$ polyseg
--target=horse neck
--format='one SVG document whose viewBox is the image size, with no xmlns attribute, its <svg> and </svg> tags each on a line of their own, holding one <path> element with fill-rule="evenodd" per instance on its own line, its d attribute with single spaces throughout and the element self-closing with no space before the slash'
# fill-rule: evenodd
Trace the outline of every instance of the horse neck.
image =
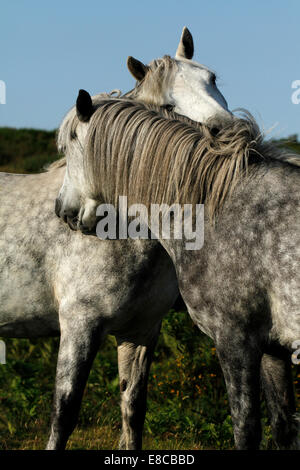
<svg viewBox="0 0 300 470">
<path fill-rule="evenodd" d="M 299 244 L 300 225 L 297 215 L 300 208 L 299 181 L 300 172 L 299 168 L 280 162 L 276 162 L 269 164 L 261 163 L 255 173 L 248 178 L 241 180 L 225 203 L 214 221 L 209 220 L 204 208 L 204 216 L 203 245 L 199 250 L 189 249 L 187 244 L 191 241 L 186 236 L 181 240 L 172 239 L 166 240 L 160 237 L 160 242 L 168 253 L 177 268 L 183 264 L 191 268 L 208 256 L 211 249 L 215 244 L 223 243 L 234 247 L 234 242 L 248 244 L 247 239 L 255 238 L 258 249 L 269 250 L 268 244 L 272 238 L 276 241 L 287 236 L 287 231 L 282 232 L 282 222 L 290 231 L 290 237 L 295 246 L 296 251 Z"/>
</svg>

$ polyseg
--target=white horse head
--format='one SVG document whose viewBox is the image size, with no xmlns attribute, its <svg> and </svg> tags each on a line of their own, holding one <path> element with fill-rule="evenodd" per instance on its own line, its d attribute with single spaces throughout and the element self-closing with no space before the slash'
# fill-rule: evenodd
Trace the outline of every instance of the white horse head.
<svg viewBox="0 0 300 470">
<path fill-rule="evenodd" d="M 137 87 L 126 95 L 131 96 L 138 101 L 172 107 L 175 112 L 179 114 L 184 115 L 195 121 L 205 123 L 211 123 L 215 128 L 232 119 L 232 115 L 228 108 L 227 102 L 219 90 L 216 84 L 216 74 L 207 67 L 192 60 L 194 52 L 194 47 L 192 35 L 186 27 L 184 27 L 174 59 L 168 56 L 152 61 L 149 65 L 145 65 L 132 57 L 128 58 L 127 63 L 129 70 L 137 81 Z"/>
</svg>

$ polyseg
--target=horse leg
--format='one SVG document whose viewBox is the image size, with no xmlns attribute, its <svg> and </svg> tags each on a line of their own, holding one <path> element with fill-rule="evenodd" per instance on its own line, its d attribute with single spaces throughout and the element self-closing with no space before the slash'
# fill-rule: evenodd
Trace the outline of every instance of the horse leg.
<svg viewBox="0 0 300 470">
<path fill-rule="evenodd" d="M 240 450 L 258 449 L 261 438 L 260 407 L 260 372 L 261 354 L 260 349 L 253 339 L 244 335 L 243 332 L 233 329 L 229 335 L 222 335 L 216 343 L 216 348 L 224 376 L 231 410 L 231 415 L 233 423 L 234 436 L 236 448 Z"/>
<path fill-rule="evenodd" d="M 299 441 L 298 437 L 299 427 L 299 423 L 295 417 L 296 408 L 291 371 L 291 367 L 290 360 L 276 357 L 268 354 L 264 354 L 262 359 L 261 368 L 261 376 L 262 384 L 271 423 L 273 438 L 280 449 L 299 449 Z"/>
<path fill-rule="evenodd" d="M 55 391 L 54 396 L 50 435 L 46 450 L 53 450 L 64 449 L 70 435 L 76 426 L 80 408 L 83 393 L 93 361 L 103 337 L 102 329 L 97 319 L 89 318 L 88 312 L 83 312 L 80 316 L 72 310 L 69 315 L 65 315 L 61 323 L 61 334 L 57 365 Z"/>
<path fill-rule="evenodd" d="M 147 386 L 149 371 L 151 364 L 155 347 L 160 329 L 160 323 L 150 332 L 146 338 L 134 340 L 125 338 L 117 338 L 118 344 L 118 359 L 121 401 L 122 423 L 122 432 L 119 445 L 120 450 L 139 450 L 142 446 L 142 434 L 146 410 Z"/>
</svg>

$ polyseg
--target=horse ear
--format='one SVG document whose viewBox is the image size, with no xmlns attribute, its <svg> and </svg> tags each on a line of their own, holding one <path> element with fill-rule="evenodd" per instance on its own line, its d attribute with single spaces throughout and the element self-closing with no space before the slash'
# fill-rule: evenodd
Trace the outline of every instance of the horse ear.
<svg viewBox="0 0 300 470">
<path fill-rule="evenodd" d="M 78 119 L 83 122 L 88 122 L 94 111 L 92 100 L 90 94 L 86 91 L 81 89 L 79 92 L 76 102 L 76 111 Z"/>
<path fill-rule="evenodd" d="M 192 34 L 190 32 L 187 27 L 184 27 L 182 33 L 175 57 L 177 58 L 181 58 L 192 59 L 192 58 L 194 54 L 194 46 Z"/>
<path fill-rule="evenodd" d="M 143 63 L 136 59 L 131 56 L 129 56 L 127 60 L 127 66 L 130 72 L 136 80 L 141 81 L 145 76 L 148 70 L 148 66 L 144 65 Z"/>
</svg>

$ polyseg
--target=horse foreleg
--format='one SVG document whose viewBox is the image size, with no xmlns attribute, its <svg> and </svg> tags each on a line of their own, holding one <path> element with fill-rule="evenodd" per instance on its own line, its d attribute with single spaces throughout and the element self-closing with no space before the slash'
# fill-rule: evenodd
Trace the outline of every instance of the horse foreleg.
<svg viewBox="0 0 300 470">
<path fill-rule="evenodd" d="M 73 316 L 68 314 L 68 318 L 64 317 L 61 323 L 61 336 L 58 357 L 54 398 L 51 425 L 51 431 L 46 450 L 53 450 L 64 449 L 70 435 L 76 426 L 83 393 L 93 361 L 99 347 L 102 336 L 101 328 L 97 322 L 92 320 L 88 321 L 88 314 L 79 316 L 73 311 Z"/>
<path fill-rule="evenodd" d="M 146 339 L 137 339 L 117 338 L 118 344 L 118 359 L 121 401 L 122 423 L 122 432 L 119 445 L 119 448 L 125 450 L 137 450 L 142 448 L 142 434 L 146 410 L 147 386 L 149 371 L 151 364 L 155 347 L 160 329 L 160 323 L 148 334 Z"/>
<path fill-rule="evenodd" d="M 223 335 L 216 344 L 216 348 L 225 379 L 230 406 L 234 432 L 235 444 L 237 449 L 258 449 L 261 438 L 260 407 L 260 372 L 261 354 L 258 345 L 254 345 L 254 341 L 250 337 L 246 338 L 241 331 L 235 331 L 233 329 L 228 337 Z"/>
<path fill-rule="evenodd" d="M 273 438 L 280 449 L 299 449 L 299 423 L 295 417 L 296 407 L 292 379 L 290 358 L 284 359 L 273 356 L 274 355 L 264 354 L 262 359 L 261 368 L 261 374 L 262 384 L 271 423 Z"/>
</svg>

